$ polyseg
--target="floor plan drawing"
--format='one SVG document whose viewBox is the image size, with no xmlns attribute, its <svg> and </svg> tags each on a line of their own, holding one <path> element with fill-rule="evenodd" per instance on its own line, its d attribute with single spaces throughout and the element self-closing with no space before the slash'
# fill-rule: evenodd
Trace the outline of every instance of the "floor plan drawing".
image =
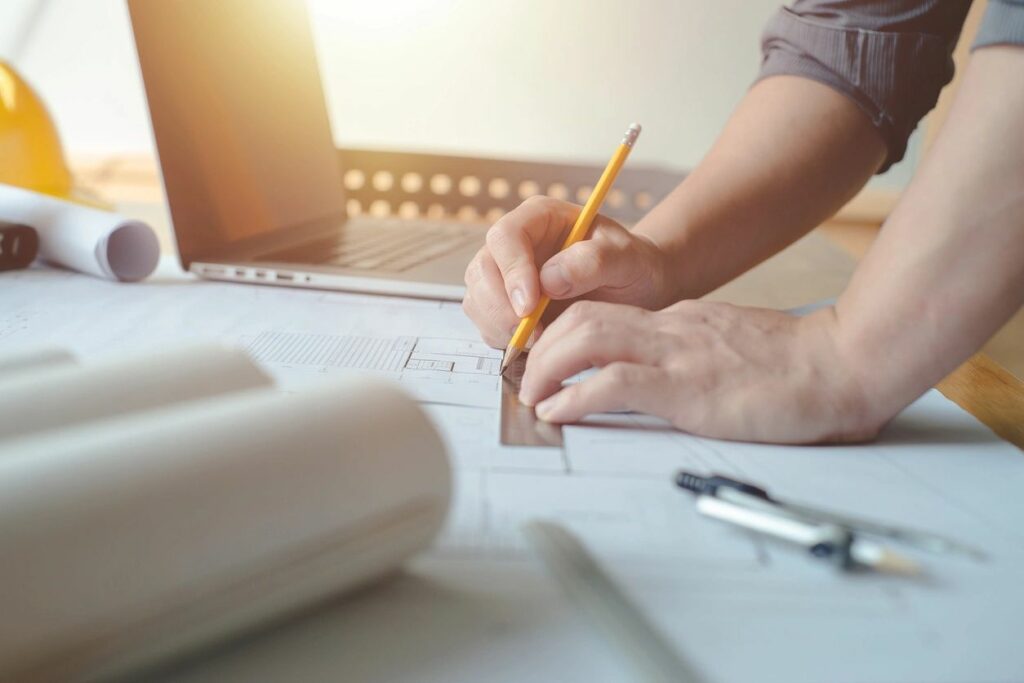
<svg viewBox="0 0 1024 683">
<path fill-rule="evenodd" d="M 296 332 L 266 331 L 253 338 L 246 346 L 254 358 L 274 373 L 283 386 L 293 386 L 321 375 L 339 372 L 369 372 L 387 376 L 398 381 L 422 402 L 492 408 L 497 406 L 499 395 L 501 353 L 478 341 L 454 339 L 404 336 L 390 337 L 314 334 Z"/>
</svg>

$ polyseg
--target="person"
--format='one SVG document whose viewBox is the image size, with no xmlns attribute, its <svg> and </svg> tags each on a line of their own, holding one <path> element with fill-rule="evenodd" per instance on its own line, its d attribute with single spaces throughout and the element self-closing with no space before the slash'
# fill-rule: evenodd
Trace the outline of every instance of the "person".
<svg viewBox="0 0 1024 683">
<path fill-rule="evenodd" d="M 957 96 L 941 132 L 836 304 L 806 316 L 697 300 L 787 246 L 835 213 L 874 175 L 902 158 L 909 135 L 953 76 L 952 52 L 970 5 L 969 0 L 799 0 L 775 14 L 764 31 L 762 69 L 708 154 L 685 180 L 631 230 L 599 216 L 588 240 L 556 253 L 581 207 L 546 197 L 531 198 L 496 222 L 467 270 L 464 309 L 489 344 L 503 349 L 522 316 L 531 312 L 543 291 L 555 300 L 538 331 L 527 361 L 520 397 L 543 420 L 567 424 L 599 411 L 632 410 L 663 417 L 682 430 L 709 437 L 783 443 L 870 441 L 892 417 L 977 350 L 1024 303 L 1024 0 L 990 0 Z M 563 387 L 562 381 L 589 367 L 601 368 L 586 380 Z"/>
</svg>

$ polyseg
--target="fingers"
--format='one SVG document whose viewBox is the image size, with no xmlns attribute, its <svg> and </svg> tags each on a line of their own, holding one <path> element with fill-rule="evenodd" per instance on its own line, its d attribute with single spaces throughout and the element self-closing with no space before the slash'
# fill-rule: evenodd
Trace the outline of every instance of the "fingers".
<svg viewBox="0 0 1024 683">
<path fill-rule="evenodd" d="M 486 250 L 482 249 L 471 262 L 466 272 L 467 291 L 462 304 L 464 312 L 478 328 L 484 341 L 492 347 L 502 348 L 506 345 L 519 322 L 520 318 L 513 310 L 506 293 L 500 272 L 497 266 Z"/>
<path fill-rule="evenodd" d="M 579 208 L 574 205 L 544 197 L 539 197 L 528 200 L 495 223 L 488 232 L 486 240 L 487 248 L 501 274 L 506 295 L 514 312 L 520 317 L 528 315 L 536 306 L 540 297 L 540 283 L 537 263 L 542 263 L 557 250 L 578 214 Z"/>
<path fill-rule="evenodd" d="M 576 422 L 590 414 L 625 410 L 641 412 L 670 419 L 670 407 L 673 403 L 669 378 L 663 369 L 625 362 L 615 362 L 605 367 L 595 375 L 580 383 L 569 386 L 535 406 L 539 418 L 547 422 L 560 423 Z"/>
<path fill-rule="evenodd" d="M 536 344 L 529 357 L 520 392 L 520 401 L 527 405 L 533 405 L 559 390 L 564 380 L 590 367 L 601 367 L 617 361 L 658 365 L 661 335 L 647 324 L 650 313 L 634 307 L 593 302 L 578 302 L 568 309 L 566 313 L 555 321 Z"/>
<path fill-rule="evenodd" d="M 540 272 L 540 280 L 543 290 L 554 299 L 576 298 L 604 286 L 618 287 L 630 284 L 643 274 L 637 272 L 641 267 L 639 254 L 634 251 L 635 241 L 624 228 L 610 221 L 603 221 L 596 226 L 590 239 L 576 244 L 566 250 L 556 254 L 544 264 Z"/>
<path fill-rule="evenodd" d="M 539 286 L 537 270 L 534 259 L 533 247 L 526 233 L 517 229 L 504 229 L 497 224 L 487 234 L 487 246 L 501 274 L 507 298 L 516 314 L 523 317 L 531 311 L 539 299 Z"/>
</svg>

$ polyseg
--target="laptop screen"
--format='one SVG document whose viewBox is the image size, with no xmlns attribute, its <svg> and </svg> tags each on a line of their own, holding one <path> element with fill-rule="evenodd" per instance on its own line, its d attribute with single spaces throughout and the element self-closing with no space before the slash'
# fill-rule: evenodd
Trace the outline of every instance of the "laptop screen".
<svg viewBox="0 0 1024 683">
<path fill-rule="evenodd" d="M 128 0 L 158 150 L 181 259 L 186 268 L 195 259 L 231 253 L 231 246 L 253 237 L 299 228 L 311 223 L 344 216 L 342 181 L 325 103 L 309 19 L 303 0 Z"/>
</svg>

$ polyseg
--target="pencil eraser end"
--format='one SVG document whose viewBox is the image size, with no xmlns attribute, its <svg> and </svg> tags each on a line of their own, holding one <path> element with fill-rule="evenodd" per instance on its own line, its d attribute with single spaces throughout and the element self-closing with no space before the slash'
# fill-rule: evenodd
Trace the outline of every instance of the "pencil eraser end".
<svg viewBox="0 0 1024 683">
<path fill-rule="evenodd" d="M 622 143 L 630 147 L 633 146 L 639 136 L 642 129 L 641 125 L 637 123 L 632 123 L 627 130 Z"/>
</svg>

